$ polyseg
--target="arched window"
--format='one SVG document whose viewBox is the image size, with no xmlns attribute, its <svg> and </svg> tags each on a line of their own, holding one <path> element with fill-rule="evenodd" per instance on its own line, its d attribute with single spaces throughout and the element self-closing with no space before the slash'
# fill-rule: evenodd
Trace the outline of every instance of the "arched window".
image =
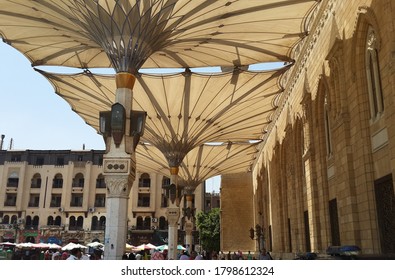
<svg viewBox="0 0 395 280">
<path fill-rule="evenodd" d="M 62 188 L 63 186 L 63 178 L 62 174 L 58 173 L 54 176 L 53 183 L 52 187 L 55 188 Z"/>
<path fill-rule="evenodd" d="M 26 227 L 29 228 L 32 226 L 32 220 L 31 216 L 26 216 Z"/>
<path fill-rule="evenodd" d="M 148 188 L 150 187 L 150 178 L 149 174 L 145 173 L 144 173 L 140 176 L 139 181 L 139 187 Z"/>
<path fill-rule="evenodd" d="M 84 186 L 84 177 L 82 173 L 77 173 L 74 178 L 73 180 L 73 184 L 72 187 L 75 188 L 83 188 Z"/>
<path fill-rule="evenodd" d="M 17 172 L 12 172 L 9 176 L 7 182 L 7 187 L 12 187 L 17 188 L 19 183 L 19 177 Z"/>
<path fill-rule="evenodd" d="M 382 92 L 380 72 L 379 62 L 378 55 L 377 38 L 375 32 L 370 25 L 368 32 L 366 43 L 365 55 L 366 61 L 366 69 L 369 98 L 371 118 L 373 120 L 377 119 L 384 110 L 384 105 Z"/>
<path fill-rule="evenodd" d="M 5 224 L 9 224 L 10 220 L 10 217 L 8 215 L 4 215 L 2 219 L 2 222 L 0 223 Z"/>
<path fill-rule="evenodd" d="M 72 215 L 69 219 L 69 230 L 75 230 L 76 228 L 76 218 L 73 216 Z"/>
<path fill-rule="evenodd" d="M 39 225 L 39 216 L 34 216 L 32 222 L 32 228 L 34 229 L 38 229 Z"/>
<path fill-rule="evenodd" d="M 161 216 L 159 219 L 159 229 L 162 230 L 166 230 L 168 226 L 166 219 L 164 216 Z"/>
<path fill-rule="evenodd" d="M 54 218 L 52 216 L 48 216 L 47 220 L 47 224 L 48 226 L 53 225 L 54 225 Z"/>
<path fill-rule="evenodd" d="M 34 174 L 34 175 L 31 181 L 31 188 L 40 188 L 41 186 L 41 175 L 38 173 Z"/>
<path fill-rule="evenodd" d="M 54 223 L 54 225 L 59 226 L 61 226 L 61 216 L 56 216 Z"/>
<path fill-rule="evenodd" d="M 99 174 L 96 180 L 96 188 L 106 188 L 104 175 L 103 174 Z"/>
<path fill-rule="evenodd" d="M 79 216 L 77 219 L 76 223 L 77 229 L 83 229 L 83 225 L 84 219 L 82 216 Z"/>
<path fill-rule="evenodd" d="M 97 216 L 93 216 L 91 222 L 91 230 L 98 230 L 99 228 L 99 221 Z"/>
<path fill-rule="evenodd" d="M 83 228 L 83 224 L 84 218 L 81 216 L 80 216 L 77 218 L 73 216 L 71 216 L 69 220 L 69 230 L 82 230 Z"/>
<path fill-rule="evenodd" d="M 105 216 L 101 216 L 99 219 L 97 216 L 93 216 L 91 223 L 91 230 L 104 230 L 105 228 Z"/>
<path fill-rule="evenodd" d="M 137 216 L 136 223 L 136 229 L 143 229 L 143 219 L 140 215 L 138 218 Z"/>
<path fill-rule="evenodd" d="M 17 221 L 18 217 L 15 215 L 14 214 L 11 218 L 11 224 L 13 224 L 17 223 Z"/>
<path fill-rule="evenodd" d="M 26 216 L 26 229 L 38 229 L 39 223 L 39 218 L 38 216 L 34 216 L 33 218 L 30 216 Z"/>
<path fill-rule="evenodd" d="M 103 230 L 105 229 L 106 222 L 106 218 L 105 216 L 101 216 L 99 220 L 100 229 Z"/>
<path fill-rule="evenodd" d="M 152 229 L 151 228 L 151 217 L 145 217 L 144 222 L 144 226 L 142 227 L 146 230 Z"/>
</svg>

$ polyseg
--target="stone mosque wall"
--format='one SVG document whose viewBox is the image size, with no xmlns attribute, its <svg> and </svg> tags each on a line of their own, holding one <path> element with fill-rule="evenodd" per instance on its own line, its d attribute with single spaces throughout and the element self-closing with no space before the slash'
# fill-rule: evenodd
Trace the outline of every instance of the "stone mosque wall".
<svg viewBox="0 0 395 280">
<path fill-rule="evenodd" d="M 283 79 L 285 90 L 279 101 L 280 113 L 276 115 L 252 174 L 252 180 L 244 180 L 243 188 L 238 187 L 240 176 L 230 177 L 223 176 L 221 197 L 223 230 L 222 245 L 224 251 L 237 249 L 237 244 L 248 234 L 246 230 L 254 224 L 261 224 L 265 231 L 265 246 L 279 258 L 288 258 L 297 252 L 312 252 L 325 253 L 328 246 L 341 245 L 358 245 L 363 254 L 395 254 L 395 202 L 393 178 L 395 167 L 395 37 L 394 33 L 395 19 L 395 2 L 391 0 L 360 0 L 356 1 L 322 0 L 309 23 L 309 34 L 295 50 L 296 63 Z M 243 204 L 243 211 L 238 211 L 230 206 Z M 255 241 L 251 247 L 249 243 L 246 249 L 258 248 Z M 229 224 L 238 229 L 230 234 Z"/>
</svg>

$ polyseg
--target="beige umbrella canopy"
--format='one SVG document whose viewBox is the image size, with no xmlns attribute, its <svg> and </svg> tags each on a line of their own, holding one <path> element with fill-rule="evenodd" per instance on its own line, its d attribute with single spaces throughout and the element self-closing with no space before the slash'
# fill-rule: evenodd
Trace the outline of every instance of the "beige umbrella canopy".
<svg viewBox="0 0 395 280">
<path fill-rule="evenodd" d="M 185 191 L 192 193 L 199 184 L 212 177 L 223 174 L 236 173 L 243 173 L 251 171 L 251 167 L 259 147 L 260 141 L 254 143 L 246 142 L 242 142 L 206 143 L 194 148 L 186 155 L 181 163 L 179 173 L 180 185 L 184 186 Z M 136 150 L 137 169 L 141 172 L 154 171 L 159 172 L 165 176 L 169 176 L 169 169 L 167 161 L 162 152 L 152 145 L 141 143 Z"/>
<path fill-rule="evenodd" d="M 264 62 L 281 61 L 292 61 L 291 50 L 306 34 L 306 20 L 318 1 L 314 0 L 241 0 L 237 1 L 221 0 L 212 1 L 200 0 L 157 0 L 153 1 L 131 0 L 64 0 L 60 1 L 46 0 L 37 1 L 31 0 L 2 0 L 0 8 L 0 34 L 3 39 L 28 57 L 33 65 L 61 65 L 82 68 L 111 67 L 119 71 L 136 72 L 139 68 L 176 67 L 228 66 L 238 66 Z"/>
<path fill-rule="evenodd" d="M 196 187 L 207 179 L 218 175 L 236 173 L 242 173 L 251 172 L 252 166 L 259 148 L 260 141 L 254 143 L 246 142 L 207 143 L 192 150 L 186 155 L 182 163 L 181 163 L 179 175 L 182 180 L 181 185 L 184 185 L 187 191 L 193 192 Z"/>
<path fill-rule="evenodd" d="M 136 154 L 136 170 L 141 173 L 152 172 L 159 173 L 167 177 L 170 177 L 170 171 L 168 163 L 164 155 L 160 150 L 153 146 L 149 144 L 141 142 L 137 147 L 135 152 Z"/>
<path fill-rule="evenodd" d="M 138 75 L 134 89 L 133 109 L 147 111 L 147 117 L 144 134 L 140 140 L 146 142 L 158 148 L 165 156 L 170 166 L 179 166 L 184 156 L 195 147 L 207 142 L 246 141 L 260 139 L 266 128 L 271 121 L 271 117 L 276 109 L 276 99 L 282 91 L 279 81 L 282 73 L 286 71 L 286 67 L 281 69 L 272 71 L 253 72 L 237 70 L 232 72 L 212 74 L 201 74 L 188 72 L 171 75 L 154 75 L 142 74 Z M 55 74 L 39 71 L 52 83 L 57 94 L 67 101 L 71 106 L 86 122 L 97 130 L 99 125 L 99 111 L 109 111 L 115 97 L 115 80 L 113 75 L 94 75 L 88 71 L 75 75 Z"/>
</svg>

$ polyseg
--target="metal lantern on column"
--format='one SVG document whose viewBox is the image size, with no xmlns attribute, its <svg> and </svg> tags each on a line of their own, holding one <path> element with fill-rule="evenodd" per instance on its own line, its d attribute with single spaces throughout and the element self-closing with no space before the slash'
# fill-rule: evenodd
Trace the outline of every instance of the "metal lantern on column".
<svg viewBox="0 0 395 280">
<path fill-rule="evenodd" d="M 144 111 L 136 111 L 132 110 L 130 116 L 130 136 L 134 137 L 134 150 L 135 150 L 140 139 L 140 138 L 144 133 L 145 124 L 146 120 L 147 113 Z"/>
<path fill-rule="evenodd" d="M 100 112 L 99 129 L 100 133 L 105 139 L 110 136 L 112 136 L 117 147 L 119 146 L 125 133 L 126 119 L 126 113 L 125 109 L 121 103 L 115 103 L 112 107 L 112 111 L 104 111 Z M 134 145 L 133 149 L 135 149 L 141 136 L 143 135 L 145 126 L 145 122 L 147 113 L 144 111 L 133 111 L 133 109 L 130 113 L 130 136 L 134 137 Z"/>
<path fill-rule="evenodd" d="M 112 105 L 111 114 L 111 120 L 110 124 L 111 128 L 111 132 L 114 142 L 114 143 L 118 148 L 121 143 L 125 132 L 126 117 L 126 113 L 125 109 L 123 105 L 119 103 L 116 103 Z"/>
</svg>

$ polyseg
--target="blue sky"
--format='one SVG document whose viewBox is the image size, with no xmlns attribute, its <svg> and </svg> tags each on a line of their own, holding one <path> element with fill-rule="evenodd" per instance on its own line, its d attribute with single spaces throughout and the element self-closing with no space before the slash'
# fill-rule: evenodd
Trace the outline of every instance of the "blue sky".
<svg viewBox="0 0 395 280">
<path fill-rule="evenodd" d="M 24 150 L 29 149 L 71 149 L 75 150 L 82 149 L 84 143 L 87 149 L 104 149 L 104 143 L 102 137 L 96 133 L 96 131 L 85 123 L 77 114 L 72 111 L 70 106 L 60 97 L 54 93 L 54 89 L 50 83 L 30 66 L 30 62 L 20 53 L 11 47 L 3 43 L 0 43 L 0 98 L 1 102 L 0 117 L 0 134 L 5 135 L 3 149 L 9 149 L 12 138 L 12 148 Z"/>
</svg>

